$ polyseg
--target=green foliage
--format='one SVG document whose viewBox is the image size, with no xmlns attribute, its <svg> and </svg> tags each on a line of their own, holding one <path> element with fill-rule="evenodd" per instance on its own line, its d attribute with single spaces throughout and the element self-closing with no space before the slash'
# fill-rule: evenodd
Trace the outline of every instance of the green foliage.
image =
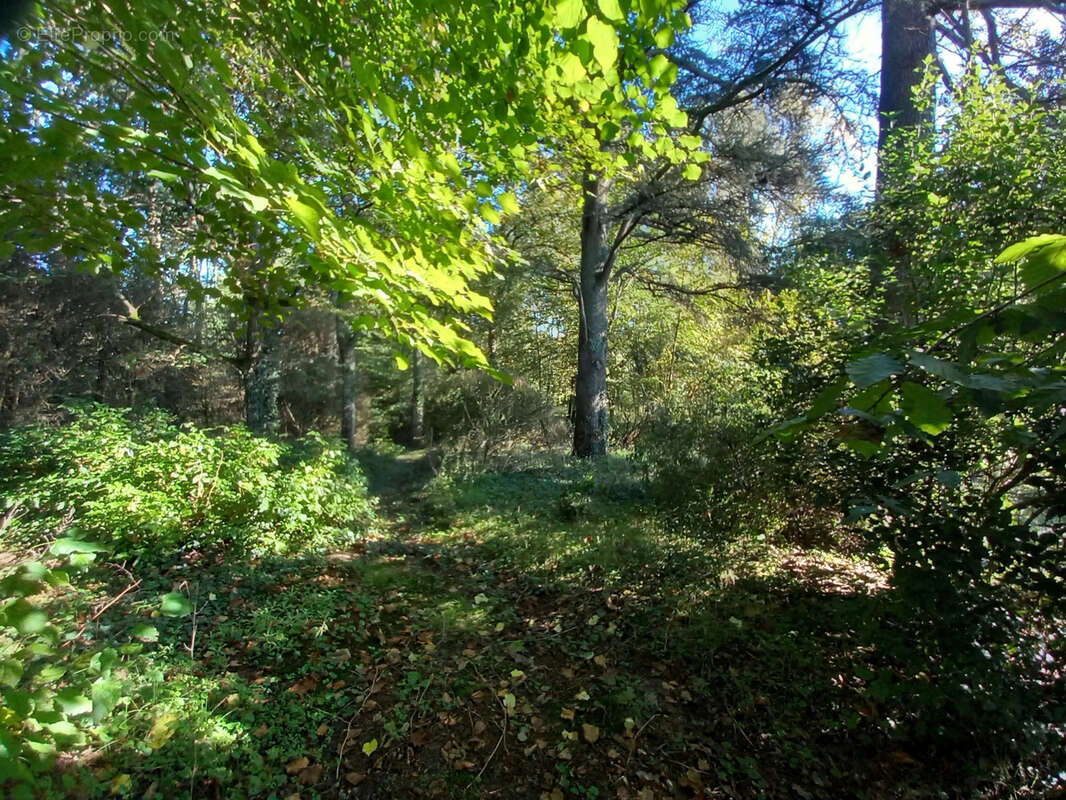
<svg viewBox="0 0 1066 800">
<path fill-rule="evenodd" d="M 195 229 L 177 250 L 223 264 L 225 288 L 217 296 L 243 313 L 249 301 L 278 316 L 310 287 L 337 292 L 363 309 L 355 323 L 379 330 L 443 362 L 488 367 L 484 354 L 466 338 L 466 316 L 490 314 L 490 304 L 469 285 L 497 264 L 492 229 L 517 203 L 516 194 L 496 192 L 527 178 L 545 140 L 608 171 L 626 168 L 634 156 L 601 149 L 601 130 L 629 128 L 635 147 L 679 161 L 686 157 L 668 131 L 687 122 L 669 93 L 677 69 L 652 71 L 645 52 L 691 24 L 680 0 L 644 0 L 626 14 L 587 8 L 582 2 L 445 5 L 413 0 L 401 3 L 292 2 L 265 10 L 256 2 L 194 3 L 130 2 L 89 5 L 61 0 L 33 8 L 22 29 L 31 35 L 7 42 L 0 91 L 12 114 L 0 139 L 5 192 L 21 199 L 3 208 L 4 226 L 29 253 L 64 252 L 90 269 L 138 269 L 153 275 L 166 268 L 157 237 L 144 234 L 155 204 L 130 201 L 129 184 L 150 184 L 197 208 Z M 97 37 L 114 31 L 102 48 Z"/>
<path fill-rule="evenodd" d="M 142 645 L 126 641 L 120 648 L 106 647 L 78 651 L 70 647 L 80 634 L 67 614 L 57 611 L 57 597 L 74 593 L 70 578 L 86 571 L 104 547 L 68 537 L 53 541 L 47 561 L 25 561 L 0 581 L 0 686 L 4 687 L 0 712 L 0 785 L 26 786 L 34 782 L 35 772 L 48 770 L 57 753 L 88 743 L 115 706 L 126 699 L 123 684 L 114 677 L 120 653 L 136 652 Z M 134 634 L 147 638 L 154 630 L 142 625 Z"/>
<path fill-rule="evenodd" d="M 68 424 L 58 427 L 41 424 L 5 432 L 0 457 L 0 492 L 8 509 L 18 509 L 5 535 L 8 541 L 31 547 L 63 530 L 106 544 L 117 557 L 160 559 L 200 552 L 223 553 L 230 556 L 304 552 L 353 541 L 374 517 L 358 465 L 347 459 L 340 446 L 313 433 L 290 445 L 255 437 L 240 427 L 208 432 L 189 425 L 179 426 L 159 411 L 135 417 L 120 410 L 93 406 L 73 409 Z"/>
<path fill-rule="evenodd" d="M 895 275 L 897 299 L 917 321 L 928 321 L 960 309 L 991 307 L 1015 294 L 1020 279 L 1011 262 L 991 262 L 990 255 L 1031 235 L 1056 231 L 1066 210 L 1066 170 L 1060 157 L 1064 141 L 1064 111 L 1021 96 L 998 72 L 985 70 L 976 62 L 957 82 L 941 112 L 943 120 L 935 137 L 915 130 L 894 134 L 902 138 L 885 154 L 881 194 L 872 211 L 872 223 L 885 248 L 873 258 L 885 264 L 884 272 Z M 938 74 L 931 68 L 920 96 L 932 99 Z"/>
</svg>

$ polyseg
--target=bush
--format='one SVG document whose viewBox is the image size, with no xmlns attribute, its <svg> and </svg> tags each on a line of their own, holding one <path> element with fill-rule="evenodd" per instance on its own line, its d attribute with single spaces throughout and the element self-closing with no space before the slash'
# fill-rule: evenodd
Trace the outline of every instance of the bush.
<svg viewBox="0 0 1066 800">
<path fill-rule="evenodd" d="M 7 432 L 0 441 L 0 491 L 8 522 L 3 537 L 23 547 L 33 547 L 61 535 L 76 535 L 108 546 L 119 558 L 212 552 L 231 556 L 291 553 L 314 550 L 351 541 L 358 527 L 372 521 L 373 509 L 358 465 L 346 457 L 341 447 L 313 433 L 289 445 L 256 437 L 240 426 L 206 431 L 187 424 L 179 426 L 162 411 L 133 417 L 130 412 L 96 405 L 71 409 L 70 421 L 59 427 L 40 424 Z"/>
</svg>

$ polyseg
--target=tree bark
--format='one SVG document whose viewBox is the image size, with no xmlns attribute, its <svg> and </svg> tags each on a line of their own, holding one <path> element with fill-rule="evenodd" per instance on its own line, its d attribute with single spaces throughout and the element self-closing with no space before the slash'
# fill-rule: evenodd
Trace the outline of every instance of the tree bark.
<svg viewBox="0 0 1066 800">
<path fill-rule="evenodd" d="M 931 121 L 930 114 L 919 110 L 914 99 L 913 90 L 921 82 L 925 59 L 934 55 L 934 22 L 930 11 L 922 0 L 884 0 L 882 4 L 882 51 L 878 113 L 879 123 L 879 153 L 884 153 L 890 132 L 894 129 L 914 128 Z M 879 185 L 882 178 L 880 169 L 878 179 Z"/>
<path fill-rule="evenodd" d="M 585 176 L 582 219 L 580 276 L 576 291 L 579 303 L 579 326 L 578 365 L 575 383 L 575 400 L 573 454 L 580 457 L 597 458 L 607 455 L 608 435 L 607 346 L 608 312 L 607 291 L 610 272 L 611 250 L 608 243 L 607 193 L 611 184 L 600 176 Z"/>
<path fill-rule="evenodd" d="M 356 347 L 358 336 L 343 317 L 338 315 L 335 321 L 335 326 L 341 383 L 341 435 L 349 452 L 353 453 L 360 447 L 366 444 L 367 425 L 360 423 L 367 410 L 367 404 L 361 402 L 360 383 L 356 358 Z"/>
<path fill-rule="evenodd" d="M 280 386 L 280 355 L 281 327 L 277 324 L 268 327 L 260 324 L 260 315 L 254 311 L 248 323 L 246 334 L 247 365 L 244 376 L 244 386 L 246 421 L 248 428 L 257 435 L 272 435 L 277 433 L 280 427 L 280 416 L 278 402 Z"/>
<path fill-rule="evenodd" d="M 932 110 L 921 110 L 915 100 L 914 90 L 922 80 L 925 61 L 935 53 L 934 22 L 932 13 L 923 0 L 882 0 L 882 44 L 881 81 L 878 111 L 879 127 L 877 190 L 879 197 L 885 187 L 887 157 L 895 145 L 894 133 L 925 127 L 931 129 L 933 120 Z M 884 315 L 881 325 L 898 324 L 909 327 L 916 322 L 908 288 L 910 281 L 910 256 L 908 244 L 898 231 L 886 230 L 883 251 L 872 260 L 871 281 L 874 288 L 883 287 L 885 300 Z"/>
<path fill-rule="evenodd" d="M 421 449 L 424 445 L 424 380 L 422 360 L 420 352 L 416 348 L 412 353 L 411 365 L 412 385 L 412 390 L 409 414 L 409 444 L 412 449 Z"/>
</svg>

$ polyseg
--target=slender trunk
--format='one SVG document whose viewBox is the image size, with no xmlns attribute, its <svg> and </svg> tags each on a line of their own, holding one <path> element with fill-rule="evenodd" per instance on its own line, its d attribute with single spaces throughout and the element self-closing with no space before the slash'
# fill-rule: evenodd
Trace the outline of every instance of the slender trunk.
<svg viewBox="0 0 1066 800">
<path fill-rule="evenodd" d="M 341 379 L 341 435 L 349 452 L 353 453 L 361 446 L 366 444 L 367 436 L 367 428 L 361 417 L 365 418 L 367 408 L 360 391 L 360 384 L 356 358 L 357 335 L 341 315 L 337 315 L 335 322 L 339 370 Z"/>
<path fill-rule="evenodd" d="M 246 424 L 253 433 L 260 435 L 276 434 L 280 427 L 278 399 L 280 387 L 280 353 L 281 327 L 276 324 L 269 327 L 261 325 L 259 313 L 253 313 L 247 326 L 246 337 L 247 366 L 244 377 Z"/>
<path fill-rule="evenodd" d="M 421 355 L 418 350 L 414 350 L 411 361 L 412 389 L 409 425 L 410 445 L 411 449 L 421 449 L 424 444 L 424 384 L 423 365 Z"/>
<path fill-rule="evenodd" d="M 587 176 L 585 180 L 582 220 L 580 277 L 576 291 L 579 303 L 579 328 L 578 363 L 575 390 L 573 453 L 577 456 L 589 458 L 602 457 L 607 454 L 608 434 L 607 352 L 608 305 L 607 296 L 610 250 L 607 238 L 608 219 L 607 208 L 608 181 L 598 176 Z"/>
</svg>

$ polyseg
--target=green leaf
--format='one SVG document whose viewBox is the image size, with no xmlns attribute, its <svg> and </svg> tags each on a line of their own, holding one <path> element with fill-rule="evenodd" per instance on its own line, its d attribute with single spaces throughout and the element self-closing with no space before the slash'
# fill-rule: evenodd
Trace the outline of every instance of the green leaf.
<svg viewBox="0 0 1066 800">
<path fill-rule="evenodd" d="M 901 409 L 905 418 L 919 429 L 931 435 L 938 435 L 949 427 L 953 419 L 953 413 L 938 394 L 921 384 L 908 381 L 900 386 L 901 398 Z"/>
<path fill-rule="evenodd" d="M 995 263 L 1010 263 L 1015 262 L 1029 255 L 1034 251 L 1053 243 L 1066 244 L 1066 236 L 1058 234 L 1043 234 L 1026 239 L 1022 242 L 1011 245 L 1002 251 L 995 259 Z"/>
<path fill-rule="evenodd" d="M 661 28 L 655 33 L 654 38 L 656 44 L 659 48 L 664 49 L 668 48 L 673 44 L 674 38 L 674 30 L 668 27 Z"/>
<path fill-rule="evenodd" d="M 34 606 L 24 599 L 19 598 L 4 608 L 4 616 L 6 624 L 16 628 L 21 633 L 26 635 L 38 633 L 45 628 L 48 622 L 47 616 L 44 611 Z"/>
<path fill-rule="evenodd" d="M 603 22 L 597 17 L 589 17 L 586 32 L 583 36 L 591 43 L 594 57 L 605 75 L 609 74 L 617 62 L 619 42 L 618 36 L 613 26 Z"/>
<path fill-rule="evenodd" d="M 499 195 L 497 199 L 503 211 L 508 214 L 513 214 L 519 212 L 519 204 L 517 198 L 513 192 L 504 192 Z"/>
<path fill-rule="evenodd" d="M 848 363 L 846 369 L 848 375 L 857 388 L 865 388 L 887 378 L 902 372 L 902 365 L 895 359 L 883 353 L 877 353 Z"/>
<path fill-rule="evenodd" d="M 66 720 L 62 720 L 57 722 L 47 724 L 43 726 L 50 731 L 53 735 L 65 738 L 77 738 L 82 734 L 77 727 L 72 723 Z"/>
<path fill-rule="evenodd" d="M 699 165 L 691 163 L 685 166 L 683 173 L 685 179 L 693 181 L 697 180 L 702 176 L 702 171 Z"/>
<path fill-rule="evenodd" d="M 87 553 L 106 552 L 107 548 L 98 544 L 70 538 L 64 538 L 55 540 L 50 548 L 50 552 L 56 556 L 61 556 L 68 555 L 72 553 Z"/>
<path fill-rule="evenodd" d="M 825 388 L 817 395 L 812 404 L 805 417 L 806 420 L 813 421 L 836 408 L 838 399 L 846 387 L 847 383 L 842 377 Z"/>
<path fill-rule="evenodd" d="M 24 668 L 20 661 L 13 659 L 5 659 L 0 662 L 0 684 L 10 687 L 16 686 L 21 678 Z"/>
<path fill-rule="evenodd" d="M 321 215 L 314 207 L 306 203 L 295 197 L 290 196 L 286 198 L 286 203 L 300 224 L 312 237 L 317 239 L 320 235 L 320 225 Z"/>
<path fill-rule="evenodd" d="M 370 756 L 377 750 L 379 745 L 378 740 L 376 738 L 364 743 L 362 746 L 362 751 L 365 755 Z"/>
<path fill-rule="evenodd" d="M 53 683 L 57 681 L 65 675 L 67 671 L 67 666 L 59 664 L 49 664 L 40 670 L 36 677 L 37 681 L 44 684 Z"/>
<path fill-rule="evenodd" d="M 131 633 L 132 637 L 144 641 L 157 642 L 159 637 L 159 633 L 156 627 L 145 623 L 140 623 L 135 625 Z"/>
<path fill-rule="evenodd" d="M 106 717 L 117 704 L 121 698 L 122 688 L 121 682 L 112 678 L 100 677 L 92 684 L 92 709 L 94 722 L 98 724 Z"/>
<path fill-rule="evenodd" d="M 57 702 L 65 714 L 69 716 L 77 716 L 90 713 L 93 709 L 93 703 L 79 691 L 78 687 L 68 687 L 56 693 L 55 697 Z"/>
<path fill-rule="evenodd" d="M 31 715 L 35 706 L 35 702 L 32 695 L 29 692 L 21 690 L 12 690 L 4 693 L 3 698 L 3 702 L 20 718 L 25 719 Z"/>
<path fill-rule="evenodd" d="M 600 11 L 606 18 L 612 22 L 624 22 L 625 16 L 619 4 L 618 0 L 598 0 L 598 6 Z"/>
<path fill-rule="evenodd" d="M 180 617 L 187 616 L 192 613 L 193 608 L 191 603 L 185 595 L 175 592 L 170 592 L 163 596 L 161 602 L 160 611 L 164 616 L 173 617 Z"/>
<path fill-rule="evenodd" d="M 561 0 L 556 7 L 554 19 L 554 25 L 561 29 L 567 29 L 576 28 L 580 22 L 585 16 L 585 9 L 582 0 Z"/>
</svg>

